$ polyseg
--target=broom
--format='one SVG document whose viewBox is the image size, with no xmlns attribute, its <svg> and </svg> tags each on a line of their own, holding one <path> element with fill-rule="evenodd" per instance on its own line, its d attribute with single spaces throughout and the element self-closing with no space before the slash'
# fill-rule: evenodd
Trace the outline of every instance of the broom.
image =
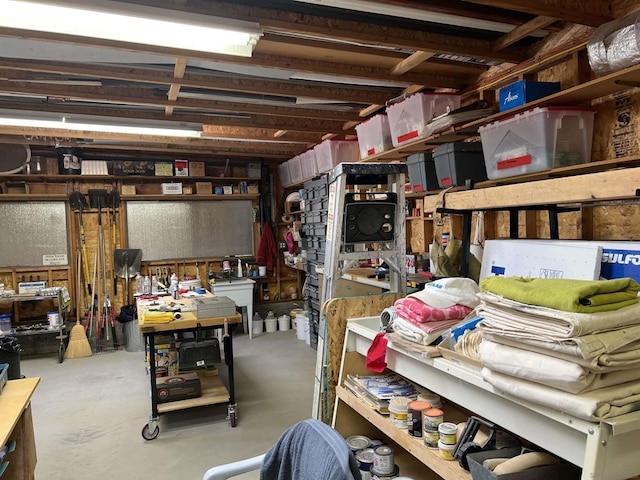
<svg viewBox="0 0 640 480">
<path fill-rule="evenodd" d="M 65 358 L 70 359 L 87 357 L 92 355 L 92 350 L 86 335 L 85 329 L 80 322 L 81 303 L 82 289 L 80 280 L 81 276 L 81 258 L 78 254 L 77 267 L 77 286 L 76 291 L 77 299 L 76 314 L 77 318 L 76 323 L 71 330 L 70 335 L 70 339 L 65 354 Z"/>
</svg>

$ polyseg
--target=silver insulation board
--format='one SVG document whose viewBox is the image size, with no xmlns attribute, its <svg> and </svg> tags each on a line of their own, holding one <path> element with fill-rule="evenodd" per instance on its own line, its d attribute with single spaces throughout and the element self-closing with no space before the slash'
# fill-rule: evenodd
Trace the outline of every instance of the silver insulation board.
<svg viewBox="0 0 640 480">
<path fill-rule="evenodd" d="M 7 267 L 27 267 L 49 265 L 45 259 L 57 258 L 50 264 L 61 265 L 68 265 L 68 247 L 66 206 L 64 201 L 58 202 L 0 202 L 0 266 Z"/>
<path fill-rule="evenodd" d="M 130 201 L 126 202 L 128 237 L 128 248 L 141 248 L 144 261 L 174 259 L 184 259 L 218 257 L 233 255 L 254 255 L 252 204 L 251 200 L 171 201 Z"/>
</svg>

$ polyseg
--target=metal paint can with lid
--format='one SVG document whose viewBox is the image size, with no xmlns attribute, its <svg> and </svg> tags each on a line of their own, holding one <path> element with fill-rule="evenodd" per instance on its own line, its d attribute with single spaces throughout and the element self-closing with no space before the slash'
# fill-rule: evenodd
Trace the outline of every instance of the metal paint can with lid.
<svg viewBox="0 0 640 480">
<path fill-rule="evenodd" d="M 358 465 L 358 469 L 360 470 L 361 474 L 365 472 L 369 473 L 373 465 L 374 457 L 374 448 L 366 448 L 361 450 L 358 450 L 355 454 L 356 461 Z"/>
<path fill-rule="evenodd" d="M 355 453 L 359 450 L 366 449 L 364 448 L 369 448 L 371 444 L 371 440 L 367 437 L 363 435 L 354 435 L 347 438 L 346 441 L 349 446 L 350 450 Z"/>
<path fill-rule="evenodd" d="M 423 412 L 426 410 L 431 408 L 431 403 L 424 401 L 411 401 L 408 405 L 407 421 L 408 433 L 414 437 L 422 437 L 423 421 Z"/>
<path fill-rule="evenodd" d="M 394 452 L 392 448 L 386 445 L 380 445 L 374 449 L 372 475 L 377 474 L 388 475 L 393 473 L 395 467 L 394 460 Z"/>
<path fill-rule="evenodd" d="M 397 465 L 393 465 L 393 470 L 388 473 L 382 473 L 375 470 L 375 468 L 372 468 L 371 473 L 371 480 L 390 480 L 397 479 L 400 471 L 399 467 Z"/>
</svg>

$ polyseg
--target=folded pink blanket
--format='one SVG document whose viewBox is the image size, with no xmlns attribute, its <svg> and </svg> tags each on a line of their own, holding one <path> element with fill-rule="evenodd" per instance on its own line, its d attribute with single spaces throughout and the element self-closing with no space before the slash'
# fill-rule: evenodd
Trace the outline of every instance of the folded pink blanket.
<svg viewBox="0 0 640 480">
<path fill-rule="evenodd" d="M 405 312 L 406 317 L 413 319 L 419 322 L 428 322 L 450 320 L 457 320 L 465 318 L 471 312 L 471 308 L 458 304 L 445 308 L 435 308 L 413 297 L 406 297 L 396 301 L 394 305 L 398 312 L 398 307 Z"/>
</svg>

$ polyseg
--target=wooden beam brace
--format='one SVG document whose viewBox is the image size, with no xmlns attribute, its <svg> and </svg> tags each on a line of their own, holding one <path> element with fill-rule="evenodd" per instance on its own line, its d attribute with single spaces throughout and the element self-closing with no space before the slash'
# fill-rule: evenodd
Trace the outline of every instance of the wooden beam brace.
<svg viewBox="0 0 640 480">
<path fill-rule="evenodd" d="M 541 15 L 560 19 L 566 21 L 591 26 L 598 26 L 614 19 L 611 10 L 611 2 L 608 0 L 541 0 L 537 1 L 525 0 L 469 0 L 470 2 L 487 6 L 528 13 L 535 15 Z"/>
<path fill-rule="evenodd" d="M 81 76 L 93 78 L 104 78 L 165 85 L 177 86 L 175 78 L 182 79 L 179 83 L 182 87 L 188 87 L 212 90 L 240 92 L 288 97 L 307 97 L 369 104 L 367 103 L 383 102 L 399 93 L 399 89 L 380 87 L 341 86 L 328 83 L 304 81 L 280 81 L 264 79 L 245 78 L 234 75 L 194 74 L 183 71 L 181 76 L 176 76 L 169 71 L 149 68 L 125 67 L 45 61 L 34 61 L 5 58 L 0 58 L 0 65 L 7 75 L 11 70 Z M 459 77 L 456 82 L 459 86 L 462 81 Z M 390 79 L 387 73 L 386 80 Z"/>
<path fill-rule="evenodd" d="M 159 106 L 163 107 L 168 105 L 176 108 L 193 109 L 201 111 L 210 110 L 214 112 L 233 112 L 249 114 L 259 114 L 276 116 L 348 121 L 359 118 L 356 113 L 297 107 L 291 107 L 257 104 L 246 102 L 238 102 L 198 99 L 179 99 L 174 102 L 155 94 L 144 88 L 71 87 L 62 85 L 35 85 L 31 83 L 6 81 L 0 81 L 0 91 L 21 94 L 56 97 L 66 99 L 77 99 L 112 102 L 125 104 Z M 0 77 L 4 77 L 5 73 L 0 68 Z"/>
<path fill-rule="evenodd" d="M 174 79 L 182 79 L 185 73 L 187 64 L 187 58 L 183 57 L 178 57 L 175 64 L 174 71 Z M 175 102 L 177 100 L 181 86 L 181 83 L 171 83 L 170 88 L 168 94 L 168 99 Z M 173 113 L 174 107 L 172 106 L 165 106 L 165 115 L 169 116 Z"/>
<path fill-rule="evenodd" d="M 534 31 L 545 27 L 557 21 L 557 18 L 544 16 L 539 16 L 517 27 L 513 30 L 491 43 L 494 50 L 499 50 L 508 46 L 524 38 Z"/>
<path fill-rule="evenodd" d="M 435 55 L 435 52 L 425 51 L 417 51 L 394 66 L 389 72 L 393 75 L 400 75 L 414 68 L 420 64 L 424 62 Z"/>
<path fill-rule="evenodd" d="M 34 112 L 55 112 L 63 114 L 74 114 L 125 119 L 131 118 L 151 120 L 165 120 L 178 121 L 186 123 L 207 124 L 214 124 L 218 126 L 235 127 L 243 127 L 248 130 L 257 129 L 268 129 L 277 130 L 285 126 L 290 133 L 292 141 L 296 139 L 298 134 L 302 135 L 300 141 L 308 142 L 307 134 L 320 135 L 332 131 L 337 133 L 343 131 L 343 122 L 335 121 L 278 117 L 267 115 L 252 115 L 247 117 L 235 116 L 176 113 L 169 119 L 162 113 L 158 111 L 129 110 L 125 112 L 100 105 L 91 106 L 71 105 L 63 103 L 33 103 L 9 102 L 0 100 L 0 108 Z M 126 118 L 122 116 L 126 114 Z"/>
</svg>

